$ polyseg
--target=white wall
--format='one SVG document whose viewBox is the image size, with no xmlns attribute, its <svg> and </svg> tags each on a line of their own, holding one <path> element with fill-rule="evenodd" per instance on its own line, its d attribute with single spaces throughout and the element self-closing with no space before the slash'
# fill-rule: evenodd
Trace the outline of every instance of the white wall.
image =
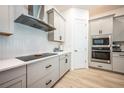
<svg viewBox="0 0 124 93">
<path fill-rule="evenodd" d="M 75 32 L 73 32 L 74 30 L 73 31 L 74 27 L 73 29 L 74 21 L 76 18 L 81 19 L 86 19 L 87 21 L 86 25 L 87 24 L 88 26 L 89 15 L 88 11 L 81 9 L 76 8 L 73 8 L 69 9 L 63 12 L 62 13 L 66 19 L 66 26 L 65 33 L 66 31 L 65 36 L 65 42 L 64 46 L 65 50 L 68 50 L 72 52 L 72 59 L 71 67 L 73 70 L 74 64 L 73 65 L 74 61 L 73 63 L 74 59 L 73 58 L 74 58 L 73 53 L 74 52 L 73 49 L 74 51 L 73 47 L 74 49 L 73 42 L 74 38 L 75 38 L 73 33 Z M 86 33 L 88 39 L 88 28 L 86 32 Z M 87 54 L 87 62 L 88 60 L 88 50 L 86 56 Z M 88 40 L 86 43 L 88 49 Z M 88 63 L 87 66 L 88 68 Z"/>
<path fill-rule="evenodd" d="M 6 36 L 0 36 L 0 60 L 14 57 L 26 55 L 30 54 L 39 53 L 45 52 L 49 52 L 53 50 L 53 48 L 58 46 L 58 43 L 48 41 L 47 36 L 48 33 L 41 30 L 37 29 L 27 26 L 20 24 L 15 23 L 14 26 L 14 33 L 13 35 L 8 37 Z M 45 11 L 53 7 L 55 6 L 45 6 Z M 45 21 L 47 21 L 47 14 L 45 14 Z"/>
</svg>

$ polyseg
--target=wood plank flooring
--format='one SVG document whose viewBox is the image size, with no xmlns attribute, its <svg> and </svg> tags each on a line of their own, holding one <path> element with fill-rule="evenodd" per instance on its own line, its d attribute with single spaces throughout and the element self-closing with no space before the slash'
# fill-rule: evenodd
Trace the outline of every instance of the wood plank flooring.
<svg viewBox="0 0 124 93">
<path fill-rule="evenodd" d="M 55 88 L 124 88 L 124 75 L 119 74 L 111 72 L 103 71 L 104 70 L 90 69 L 82 69 L 78 70 L 74 70 L 67 73 L 54 87 Z"/>
</svg>

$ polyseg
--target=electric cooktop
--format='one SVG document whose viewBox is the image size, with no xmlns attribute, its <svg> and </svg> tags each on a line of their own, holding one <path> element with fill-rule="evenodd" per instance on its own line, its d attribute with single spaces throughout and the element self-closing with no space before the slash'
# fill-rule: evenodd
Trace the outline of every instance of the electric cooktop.
<svg viewBox="0 0 124 93">
<path fill-rule="evenodd" d="M 26 62 L 37 59 L 51 56 L 56 55 L 58 54 L 56 53 L 44 53 L 40 54 L 30 55 L 27 56 L 17 57 L 16 58 L 25 62 Z"/>
</svg>

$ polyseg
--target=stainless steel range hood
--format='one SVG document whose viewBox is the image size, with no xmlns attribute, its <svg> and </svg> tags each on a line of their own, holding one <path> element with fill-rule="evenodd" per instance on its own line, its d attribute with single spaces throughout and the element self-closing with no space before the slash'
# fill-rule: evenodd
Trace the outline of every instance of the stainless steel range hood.
<svg viewBox="0 0 124 93">
<path fill-rule="evenodd" d="M 17 23 L 19 23 L 32 27 L 43 30 L 47 32 L 55 30 L 55 28 L 49 24 L 44 22 L 45 21 L 43 21 L 39 19 L 29 15 L 22 14 L 14 21 Z"/>
</svg>

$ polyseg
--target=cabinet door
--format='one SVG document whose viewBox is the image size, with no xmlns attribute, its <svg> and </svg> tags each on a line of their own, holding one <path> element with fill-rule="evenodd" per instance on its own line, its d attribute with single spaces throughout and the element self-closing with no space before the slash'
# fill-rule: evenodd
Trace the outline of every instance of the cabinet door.
<svg viewBox="0 0 124 93">
<path fill-rule="evenodd" d="M 102 18 L 91 21 L 90 24 L 91 35 L 101 35 L 104 34 L 102 35 L 107 34 L 112 34 L 113 30 L 113 17 L 105 17 L 107 18 Z"/>
<path fill-rule="evenodd" d="M 9 31 L 9 6 L 0 6 L 0 14 L 1 12 L 0 17 L 0 32 L 4 32 Z"/>
<path fill-rule="evenodd" d="M 100 27 L 100 20 L 92 20 L 94 21 L 90 21 L 90 27 L 91 35 L 99 35 Z"/>
<path fill-rule="evenodd" d="M 60 41 L 60 17 L 55 11 L 54 13 L 54 25 L 56 29 L 55 31 L 54 29 L 54 40 L 56 41 Z"/>
<path fill-rule="evenodd" d="M 105 18 L 101 18 L 100 20 L 100 24 L 99 22 L 100 26 L 101 34 L 112 34 L 113 30 L 113 17 L 107 17 Z"/>
<path fill-rule="evenodd" d="M 71 65 L 71 55 L 72 54 L 68 53 L 66 61 L 67 61 L 66 71 L 67 70 L 68 71 L 70 69 Z"/>
<path fill-rule="evenodd" d="M 64 38 L 65 38 L 64 34 L 65 28 L 65 20 L 64 19 L 56 10 L 52 9 L 48 11 L 48 23 L 53 24 L 51 25 L 55 25 L 53 26 L 57 29 L 53 31 L 48 33 L 48 40 L 53 41 L 55 41 L 64 42 Z M 49 11 L 50 11 L 50 12 L 49 13 Z"/>
<path fill-rule="evenodd" d="M 8 36 L 13 34 L 14 28 L 14 6 L 10 6 L 4 5 L 2 6 L 0 6 L 0 13 L 1 11 L 0 18 L 0 34 L 3 35 L 7 35 Z"/>
<path fill-rule="evenodd" d="M 113 57 L 113 71 L 124 73 L 124 57 Z"/>
<path fill-rule="evenodd" d="M 13 25 L 14 23 L 14 11 L 12 6 L 2 5 L 4 6 L 0 6 L 0 14 L 1 12 L 0 17 L 0 34 L 7 35 L 11 35 L 14 29 L 11 29 L 15 26 Z"/>
<path fill-rule="evenodd" d="M 60 26 L 60 32 L 59 30 L 60 39 L 59 37 L 60 41 L 64 42 L 65 34 L 65 20 L 60 17 L 60 24 L 59 28 Z"/>
<path fill-rule="evenodd" d="M 7 82 L 1 85 L 0 86 L 2 88 L 26 88 L 26 75 L 22 76 Z"/>
<path fill-rule="evenodd" d="M 60 77 L 62 77 L 70 68 L 70 58 L 66 53 L 64 56 L 63 54 L 60 58 Z M 62 58 L 62 56 L 63 56 L 63 57 Z"/>
<path fill-rule="evenodd" d="M 113 41 L 124 41 L 124 22 L 121 21 L 117 19 L 114 19 L 114 24 L 113 37 Z"/>
</svg>

